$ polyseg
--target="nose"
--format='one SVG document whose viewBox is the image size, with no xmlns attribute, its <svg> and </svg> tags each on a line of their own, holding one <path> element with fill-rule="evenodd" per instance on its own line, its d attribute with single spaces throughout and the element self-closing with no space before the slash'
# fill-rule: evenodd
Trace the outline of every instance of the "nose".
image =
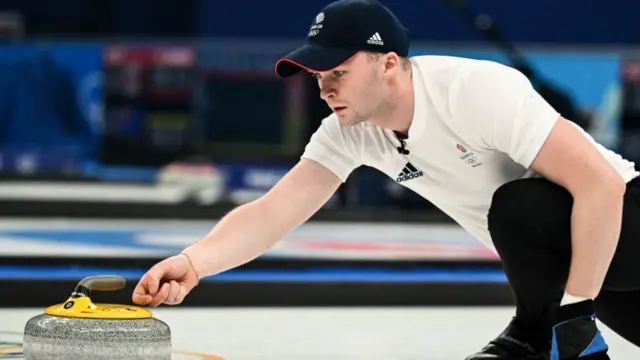
<svg viewBox="0 0 640 360">
<path fill-rule="evenodd" d="M 333 85 L 332 87 L 329 83 L 325 83 L 321 82 L 319 82 L 320 90 L 320 97 L 324 100 L 326 101 L 333 98 L 337 95 L 337 91 Z"/>
</svg>

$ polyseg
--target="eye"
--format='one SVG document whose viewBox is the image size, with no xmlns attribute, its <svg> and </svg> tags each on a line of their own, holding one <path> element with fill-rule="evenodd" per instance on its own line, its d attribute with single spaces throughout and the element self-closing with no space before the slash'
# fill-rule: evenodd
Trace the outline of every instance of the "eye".
<svg viewBox="0 0 640 360">
<path fill-rule="evenodd" d="M 313 79 L 318 80 L 320 79 L 320 74 L 318 73 L 310 73 L 310 75 Z"/>
<path fill-rule="evenodd" d="M 337 78 L 340 78 L 344 76 L 345 72 L 344 70 L 337 70 L 333 71 L 333 76 Z"/>
</svg>

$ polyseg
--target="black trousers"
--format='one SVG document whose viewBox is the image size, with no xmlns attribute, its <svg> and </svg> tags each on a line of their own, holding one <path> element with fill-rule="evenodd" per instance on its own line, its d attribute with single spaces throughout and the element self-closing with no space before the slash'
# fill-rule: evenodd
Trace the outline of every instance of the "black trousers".
<svg viewBox="0 0 640 360">
<path fill-rule="evenodd" d="M 567 190 L 547 180 L 537 178 L 517 180 L 503 185 L 494 194 L 488 217 L 488 224 L 493 242 L 502 261 L 504 270 L 514 294 L 517 306 L 516 321 L 528 334 L 528 341 L 539 346 L 546 346 L 551 337 L 552 316 L 562 297 L 569 271 L 571 256 L 571 218 L 573 199 Z M 640 347 L 640 179 L 636 178 L 627 184 L 627 190 L 625 194 L 621 235 L 613 260 L 606 277 L 603 288 L 595 301 L 598 319 L 628 341 Z"/>
</svg>

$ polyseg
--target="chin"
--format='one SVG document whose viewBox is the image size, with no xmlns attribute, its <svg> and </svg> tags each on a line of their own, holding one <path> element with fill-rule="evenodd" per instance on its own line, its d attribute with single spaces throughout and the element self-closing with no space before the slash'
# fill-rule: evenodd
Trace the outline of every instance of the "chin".
<svg viewBox="0 0 640 360">
<path fill-rule="evenodd" d="M 350 126 L 358 124 L 360 122 L 356 119 L 347 117 L 343 117 L 339 116 L 338 119 L 340 124 L 344 126 Z"/>
<path fill-rule="evenodd" d="M 361 122 L 359 119 L 349 115 L 350 114 L 342 113 L 336 113 L 339 123 L 344 126 L 348 126 L 355 125 Z"/>
</svg>

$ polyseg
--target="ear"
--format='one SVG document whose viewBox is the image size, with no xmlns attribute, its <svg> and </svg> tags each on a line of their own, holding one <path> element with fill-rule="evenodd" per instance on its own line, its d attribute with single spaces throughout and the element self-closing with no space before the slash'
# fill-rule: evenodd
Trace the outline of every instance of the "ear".
<svg viewBox="0 0 640 360">
<path fill-rule="evenodd" d="M 385 54 L 383 58 L 384 72 L 390 74 L 394 74 L 398 72 L 400 68 L 401 64 L 400 57 L 394 52 L 390 52 L 386 54 Z"/>
</svg>

